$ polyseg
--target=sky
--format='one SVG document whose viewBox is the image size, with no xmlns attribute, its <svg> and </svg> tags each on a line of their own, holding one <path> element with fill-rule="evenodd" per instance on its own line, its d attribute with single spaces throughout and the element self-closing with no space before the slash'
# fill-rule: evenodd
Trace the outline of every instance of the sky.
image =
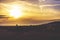
<svg viewBox="0 0 60 40">
<path fill-rule="evenodd" d="M 60 19 L 60 0 L 42 0 L 44 1 L 40 0 L 0 0 L 0 5 L 1 3 L 0 8 L 0 15 L 9 15 L 7 10 L 9 10 L 5 8 L 10 8 L 6 5 L 9 5 L 15 2 L 18 3 L 18 4 L 24 6 L 22 7 L 23 11 L 23 15 L 24 14 L 21 18 L 17 19 L 10 20 L 9 18 L 9 20 L 5 19 L 4 18 L 0 19 L 0 24 L 12 24 L 10 23 L 16 24 L 14 23 L 23 24 L 37 24 L 49 22 L 51 21 L 49 20 Z M 5 5 L 5 6 L 4 7 L 4 5 Z M 11 19 L 12 19 L 12 18 L 11 17 Z M 5 21 L 4 22 L 4 20 L 5 20 Z M 6 20 L 7 20 L 7 21 L 6 22 Z"/>
</svg>

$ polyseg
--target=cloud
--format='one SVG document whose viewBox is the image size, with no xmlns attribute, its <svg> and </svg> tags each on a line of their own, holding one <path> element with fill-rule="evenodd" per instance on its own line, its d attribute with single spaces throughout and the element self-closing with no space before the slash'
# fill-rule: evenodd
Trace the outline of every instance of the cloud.
<svg viewBox="0 0 60 40">
<path fill-rule="evenodd" d="M 18 2 L 16 1 L 17 3 L 19 3 L 19 6 L 21 4 L 23 5 L 23 9 L 25 10 L 23 11 L 25 15 L 22 17 L 18 19 L 15 20 L 14 18 L 13 20 L 6 20 L 3 18 L 3 20 L 5 20 L 5 21 L 2 22 L 2 23 L 0 23 L 0 24 L 5 24 L 6 23 L 6 24 L 9 24 L 12 23 L 15 24 L 15 23 L 19 23 L 19 24 L 39 24 L 39 23 L 43 23 L 48 21 L 49 22 L 49 20 L 53 20 L 53 19 L 60 19 L 60 12 L 55 9 L 55 7 L 53 7 L 53 5 L 50 5 L 48 4 L 48 5 L 40 5 L 40 6 L 44 6 L 44 7 L 42 7 L 42 10 L 43 12 L 41 12 L 41 9 L 39 8 L 39 5 L 38 6 L 36 4 L 33 4 L 31 2 L 27 2 L 27 1 L 21 2 L 20 1 Z M 5 12 L 7 12 L 5 9 L 6 9 L 7 6 L 0 6 L 0 7 L 2 7 L 2 9 L 4 9 L 3 11 L 5 11 L 3 12 L 5 14 Z M 56 7 L 58 10 L 60 7 Z M 7 4 L 6 2 L 5 4 Z M 11 1 L 11 0 L 10 0 Z M 15 1 L 15 0 L 14 1 Z M 7 2 L 7 1 L 6 1 Z M 9 8 L 9 7 L 8 7 Z M 1 11 L 0 11 L 1 12 Z M 2 14 L 2 13 L 1 14 Z M 1 19 L 0 20 L 1 20 Z"/>
<path fill-rule="evenodd" d="M 60 4 L 60 1 L 52 0 L 48 0 L 44 3 L 47 4 Z"/>
<path fill-rule="evenodd" d="M 60 0 L 54 0 L 56 1 L 60 1 Z"/>
<path fill-rule="evenodd" d="M 18 0 L 0 0 L 1 3 L 6 3 L 11 2 L 20 1 Z"/>
<path fill-rule="evenodd" d="M 22 18 L 24 19 L 17 20 L 13 20 L 7 21 L 9 20 L 5 19 L 0 20 L 0 22 L 1 20 L 0 25 L 4 24 L 8 25 L 9 24 L 13 25 L 16 24 L 30 24 L 28 25 L 33 24 L 31 25 L 36 24 L 44 24 L 48 22 L 52 22 L 49 20 L 37 20 L 30 18 Z M 6 21 L 3 21 L 4 20 Z"/>
</svg>

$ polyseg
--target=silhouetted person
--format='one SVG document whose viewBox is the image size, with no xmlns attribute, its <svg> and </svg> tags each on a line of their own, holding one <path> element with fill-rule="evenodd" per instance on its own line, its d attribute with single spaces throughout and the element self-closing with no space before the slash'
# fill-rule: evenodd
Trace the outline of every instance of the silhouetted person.
<svg viewBox="0 0 60 40">
<path fill-rule="evenodd" d="M 16 24 L 16 28 L 18 31 L 18 24 Z"/>
</svg>

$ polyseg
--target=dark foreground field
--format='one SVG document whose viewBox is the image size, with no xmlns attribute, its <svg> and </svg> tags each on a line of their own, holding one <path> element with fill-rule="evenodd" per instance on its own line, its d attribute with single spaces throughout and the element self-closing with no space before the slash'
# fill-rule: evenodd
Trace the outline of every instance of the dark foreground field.
<svg viewBox="0 0 60 40">
<path fill-rule="evenodd" d="M 8 26 L 0 26 L 0 40 L 60 40 L 60 21 L 55 21 L 57 22 L 54 22 L 42 25 L 38 25 L 32 26 L 33 25 L 27 26 L 10 26 L 12 27 Z"/>
</svg>

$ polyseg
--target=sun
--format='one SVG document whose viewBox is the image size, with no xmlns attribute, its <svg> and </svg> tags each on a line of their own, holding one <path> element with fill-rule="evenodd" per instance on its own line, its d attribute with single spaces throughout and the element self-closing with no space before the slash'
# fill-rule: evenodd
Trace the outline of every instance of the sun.
<svg viewBox="0 0 60 40">
<path fill-rule="evenodd" d="M 11 17 L 18 18 L 22 16 L 22 10 L 21 6 L 14 4 L 12 6 L 11 4 L 11 9 L 9 10 L 9 14 Z"/>
</svg>

